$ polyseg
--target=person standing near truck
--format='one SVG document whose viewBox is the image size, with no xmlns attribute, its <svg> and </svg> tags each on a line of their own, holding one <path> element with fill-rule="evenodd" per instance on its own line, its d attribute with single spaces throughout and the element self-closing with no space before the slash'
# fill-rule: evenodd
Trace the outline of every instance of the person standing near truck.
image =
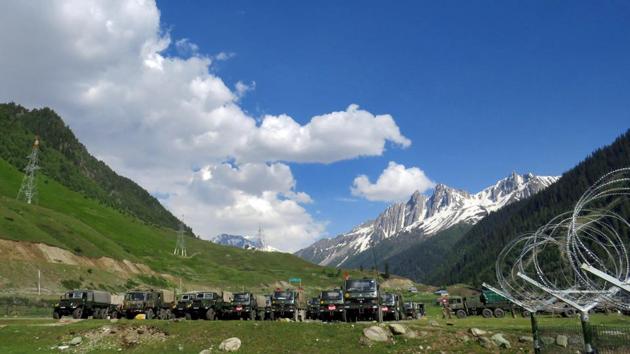
<svg viewBox="0 0 630 354">
<path fill-rule="evenodd" d="M 442 312 L 442 318 L 445 319 L 448 317 L 448 319 L 451 319 L 451 310 L 449 304 L 448 298 L 449 297 L 445 296 L 441 298 Z"/>
</svg>

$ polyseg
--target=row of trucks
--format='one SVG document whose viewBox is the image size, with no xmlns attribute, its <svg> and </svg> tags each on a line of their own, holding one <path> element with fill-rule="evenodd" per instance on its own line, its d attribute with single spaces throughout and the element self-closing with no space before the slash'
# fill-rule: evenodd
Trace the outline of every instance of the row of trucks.
<svg viewBox="0 0 630 354">
<path fill-rule="evenodd" d="M 404 302 L 401 294 L 387 293 L 381 293 L 378 283 L 375 279 L 349 279 L 345 281 L 342 289 L 335 289 L 322 291 L 319 296 L 309 300 L 308 318 L 326 321 L 334 321 L 353 322 L 359 320 L 390 320 L 394 321 L 421 318 L 424 314 L 424 304 L 413 302 Z"/>
<path fill-rule="evenodd" d="M 58 319 L 64 316 L 71 316 L 76 319 L 92 317 L 96 319 L 117 318 L 122 317 L 132 319 L 140 315 L 147 319 L 170 319 L 182 317 L 190 320 L 201 319 L 211 320 L 224 319 L 273 320 L 279 318 L 290 318 L 297 321 L 306 319 L 306 306 L 305 295 L 301 289 L 276 290 L 272 295 L 255 295 L 249 292 L 232 293 L 227 291 L 218 292 L 202 291 L 183 293 L 176 301 L 174 292 L 164 290 L 146 289 L 141 289 L 129 291 L 121 296 L 98 290 L 79 289 L 66 292 L 54 306 L 53 313 L 53 318 Z"/>
<path fill-rule="evenodd" d="M 302 321 L 308 318 L 326 321 L 338 321 L 351 322 L 359 320 L 401 320 L 409 318 L 420 318 L 424 313 L 424 304 L 412 302 L 404 302 L 401 294 L 381 293 L 379 283 L 374 279 L 345 279 L 342 289 L 334 289 L 323 291 L 316 297 L 307 302 L 303 289 L 277 289 L 270 295 L 257 295 L 246 291 L 234 293 L 226 291 L 217 292 L 207 291 L 186 292 L 175 299 L 175 294 L 170 291 L 150 289 L 129 290 L 124 296 L 113 295 L 106 291 L 90 290 L 73 290 L 65 293 L 53 309 L 53 317 L 71 316 L 75 318 L 114 318 L 123 317 L 131 319 L 141 315 L 148 319 L 168 319 L 177 318 L 215 320 L 243 319 L 248 320 L 272 320 L 284 318 Z"/>
</svg>

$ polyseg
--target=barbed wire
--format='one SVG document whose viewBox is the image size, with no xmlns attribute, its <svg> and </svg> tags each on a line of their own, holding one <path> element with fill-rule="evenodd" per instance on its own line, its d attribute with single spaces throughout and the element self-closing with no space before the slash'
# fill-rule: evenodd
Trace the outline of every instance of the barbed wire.
<svg viewBox="0 0 630 354">
<path fill-rule="evenodd" d="M 591 308 L 599 304 L 613 305 L 625 309 L 630 309 L 630 302 L 620 289 L 613 286 L 602 278 L 584 270 L 583 265 L 593 267 L 622 282 L 627 282 L 630 278 L 630 265 L 627 246 L 630 240 L 630 222 L 613 210 L 630 198 L 630 168 L 622 168 L 606 174 L 589 187 L 578 200 L 572 210 L 558 215 L 532 233 L 522 234 L 506 245 L 499 255 L 495 265 L 497 280 L 502 291 L 508 296 L 532 309 L 539 310 L 551 305 L 560 298 L 581 308 Z"/>
</svg>

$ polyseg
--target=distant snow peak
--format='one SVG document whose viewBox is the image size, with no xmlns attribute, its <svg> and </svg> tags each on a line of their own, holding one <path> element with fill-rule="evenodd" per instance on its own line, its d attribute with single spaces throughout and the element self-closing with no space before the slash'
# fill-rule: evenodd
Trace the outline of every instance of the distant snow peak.
<svg viewBox="0 0 630 354">
<path fill-rule="evenodd" d="M 263 251 L 276 252 L 278 250 L 268 245 L 263 245 L 262 241 L 258 238 L 254 237 L 237 235 L 225 234 L 220 234 L 211 239 L 212 242 L 218 244 L 244 249 L 253 249 Z"/>
<path fill-rule="evenodd" d="M 497 210 L 510 203 L 530 197 L 555 182 L 560 177 L 550 176 L 537 176 L 530 173 L 521 175 L 514 173 L 477 193 L 473 194 L 441 184 L 436 185 L 431 196 L 427 196 L 417 191 L 413 193 L 407 202 L 395 203 L 386 208 L 376 219 L 368 221 L 333 239 L 325 239 L 295 253 L 299 256 L 322 265 L 331 265 L 338 266 L 351 257 L 365 251 L 385 239 L 396 236 L 405 231 L 412 231 L 429 236 L 462 222 L 470 224 L 474 224 L 490 213 Z"/>
</svg>

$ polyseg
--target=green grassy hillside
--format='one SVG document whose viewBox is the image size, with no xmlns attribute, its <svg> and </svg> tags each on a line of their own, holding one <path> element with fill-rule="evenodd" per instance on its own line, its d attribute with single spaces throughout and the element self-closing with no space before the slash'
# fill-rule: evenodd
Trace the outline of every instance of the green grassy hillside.
<svg viewBox="0 0 630 354">
<path fill-rule="evenodd" d="M 307 286 L 328 286 L 340 283 L 341 277 L 337 270 L 314 265 L 290 254 L 242 250 L 218 245 L 191 237 L 187 239 L 188 258 L 172 256 L 177 234 L 171 229 L 152 225 L 71 190 L 41 173 L 38 178 L 40 196 L 38 205 L 28 205 L 15 199 L 23 175 L 14 167 L 0 158 L 0 239 L 42 243 L 68 250 L 75 255 L 90 258 L 109 257 L 115 260 L 126 260 L 147 265 L 158 274 L 150 276 L 146 274 L 118 274 L 107 268 L 95 269 L 82 265 L 72 265 L 50 262 L 44 259 L 24 260 L 0 260 L 0 290 L 32 288 L 34 283 L 32 275 L 39 268 L 43 269 L 46 287 L 54 292 L 76 284 L 70 281 L 79 281 L 82 286 L 91 286 L 119 290 L 142 283 L 149 285 L 168 287 L 178 285 L 180 277 L 188 288 L 198 286 L 239 288 L 244 287 L 273 287 L 276 281 L 285 281 L 290 277 L 301 277 Z M 21 281 L 27 274 L 31 277 L 25 284 Z"/>
<path fill-rule="evenodd" d="M 48 176 L 56 180 L 69 189 L 95 199 L 124 213 L 133 215 L 140 219 L 153 224 L 177 229 L 180 222 L 152 196 L 132 180 L 118 175 L 104 163 L 93 157 L 79 141 L 71 130 L 55 112 L 48 108 L 29 110 L 21 106 L 11 103 L 0 105 L 0 157 L 21 170 L 27 163 L 26 159 L 36 135 L 40 135 L 40 165 Z M 187 228 L 188 233 L 192 235 L 191 229 Z"/>
</svg>

